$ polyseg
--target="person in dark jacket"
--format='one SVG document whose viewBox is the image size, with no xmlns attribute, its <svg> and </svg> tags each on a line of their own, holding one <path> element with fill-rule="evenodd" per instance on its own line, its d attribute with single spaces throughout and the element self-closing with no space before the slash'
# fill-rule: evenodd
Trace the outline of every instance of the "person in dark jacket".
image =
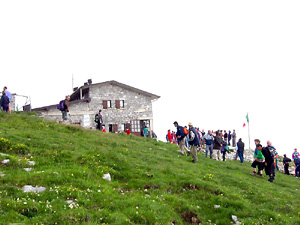
<svg viewBox="0 0 300 225">
<path fill-rule="evenodd" d="M 178 122 L 176 121 L 173 123 L 174 125 L 177 129 L 176 135 L 178 143 L 179 146 L 181 150 L 181 154 L 184 155 L 185 152 L 183 151 L 188 149 L 186 148 L 185 143 L 185 135 L 183 129 L 183 127 L 178 125 Z"/>
<path fill-rule="evenodd" d="M 237 143 L 237 153 L 240 159 L 241 163 L 245 162 L 244 161 L 244 156 L 243 158 L 244 150 L 244 142 L 243 144 L 241 137 Z"/>
<path fill-rule="evenodd" d="M 227 145 L 227 141 L 224 140 L 222 144 L 221 151 L 221 152 L 223 155 L 223 161 L 227 160 L 226 159 L 226 153 L 229 152 L 229 149 Z"/>
<path fill-rule="evenodd" d="M 95 115 L 95 122 L 97 123 L 96 128 L 96 129 L 100 129 L 98 130 L 102 131 L 103 123 L 102 110 L 100 109 L 98 114 Z"/>
<path fill-rule="evenodd" d="M 294 160 L 294 165 L 296 169 L 295 170 L 295 176 L 299 178 L 300 174 L 300 159 L 298 155 L 297 154 Z"/>
<path fill-rule="evenodd" d="M 265 158 L 265 173 L 270 177 L 268 181 L 273 182 L 275 178 L 275 170 L 274 161 L 274 157 L 271 153 L 272 150 L 273 152 L 274 147 L 270 141 L 267 142 L 267 147 L 264 147 L 262 151 L 263 154 Z"/>
<path fill-rule="evenodd" d="M 284 156 L 283 160 L 284 170 L 285 174 L 290 175 L 289 170 L 289 162 L 291 162 L 291 159 L 285 156 L 287 155 L 285 153 Z"/>
<path fill-rule="evenodd" d="M 1 101 L 1 107 L 4 112 L 8 112 L 9 110 L 9 103 L 10 103 L 9 99 L 6 95 L 5 91 L 2 92 Z"/>
<path fill-rule="evenodd" d="M 220 160 L 221 151 L 220 153 L 220 151 L 222 146 L 223 140 L 218 130 L 216 133 L 216 135 L 214 141 L 213 148 L 217 150 L 217 159 Z"/>
<path fill-rule="evenodd" d="M 199 134 L 193 126 L 193 124 L 191 123 L 188 124 L 189 128 L 189 143 L 191 146 L 191 150 L 190 150 L 193 160 L 194 163 L 196 163 L 198 162 L 197 153 L 197 149 L 199 145 L 200 147 L 200 143 Z"/>
<path fill-rule="evenodd" d="M 70 103 L 69 104 L 70 98 L 70 96 L 66 96 L 66 99 L 64 101 L 64 110 L 60 111 L 62 112 L 62 122 L 65 123 L 66 121 L 67 119 L 68 121 L 68 115 Z"/>
<path fill-rule="evenodd" d="M 232 131 L 229 131 L 228 136 L 228 146 L 230 146 L 230 142 L 232 137 L 231 132 Z"/>
</svg>

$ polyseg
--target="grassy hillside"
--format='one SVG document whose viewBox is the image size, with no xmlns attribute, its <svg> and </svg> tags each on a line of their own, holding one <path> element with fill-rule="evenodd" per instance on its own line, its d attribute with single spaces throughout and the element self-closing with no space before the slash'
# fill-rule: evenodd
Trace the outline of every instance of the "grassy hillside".
<svg viewBox="0 0 300 225">
<path fill-rule="evenodd" d="M 0 177 L 0 224 L 14 223 L 25 224 L 77 224 L 81 223 L 94 224 L 184 224 L 192 223 L 213 224 L 232 224 L 232 214 L 243 224 L 300 224 L 299 179 L 281 174 L 277 174 L 274 183 L 267 182 L 267 177 L 255 177 L 248 175 L 252 170 L 249 163 L 241 164 L 237 161 L 218 162 L 214 160 L 206 159 L 203 154 L 199 154 L 199 162 L 195 164 L 191 163 L 191 157 L 179 156 L 177 146 L 131 135 L 106 134 L 77 127 L 58 124 L 53 122 L 46 121 L 29 114 L 15 114 L 9 115 L 0 113 L 0 152 L 8 155 L 0 155 L 0 161 L 10 159 L 10 163 L 4 164 L 0 163 L 0 173 L 6 174 Z M 46 187 L 46 191 L 39 193 L 24 193 L 21 188 L 26 185 Z M 102 178 L 105 173 L 110 173 L 112 178 L 111 182 Z M 27 161 L 34 161 L 36 165 L 29 165 Z M 27 172 L 23 169 L 32 167 L 32 171 Z"/>
</svg>

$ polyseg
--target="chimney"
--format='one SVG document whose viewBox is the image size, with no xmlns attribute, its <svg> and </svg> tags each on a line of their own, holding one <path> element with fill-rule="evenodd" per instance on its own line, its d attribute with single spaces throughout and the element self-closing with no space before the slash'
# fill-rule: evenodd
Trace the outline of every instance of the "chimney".
<svg viewBox="0 0 300 225">
<path fill-rule="evenodd" d="M 85 81 L 84 86 L 87 86 L 89 84 L 86 82 Z"/>
<path fill-rule="evenodd" d="M 78 87 L 74 87 L 76 88 L 73 88 L 73 92 L 77 91 L 78 89 Z"/>
<path fill-rule="evenodd" d="M 88 79 L 88 84 L 91 85 L 92 83 L 92 79 Z"/>
</svg>

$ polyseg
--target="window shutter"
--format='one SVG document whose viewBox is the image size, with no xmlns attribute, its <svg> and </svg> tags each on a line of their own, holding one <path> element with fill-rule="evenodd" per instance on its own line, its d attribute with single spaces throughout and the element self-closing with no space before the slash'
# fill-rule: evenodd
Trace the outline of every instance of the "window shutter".
<svg viewBox="0 0 300 225">
<path fill-rule="evenodd" d="M 113 133 L 119 132 L 118 131 L 118 125 L 117 124 L 113 124 Z"/>
<path fill-rule="evenodd" d="M 103 100 L 103 109 L 107 109 L 107 100 Z"/>
<path fill-rule="evenodd" d="M 120 100 L 115 100 L 116 108 L 119 109 L 120 109 Z"/>
</svg>

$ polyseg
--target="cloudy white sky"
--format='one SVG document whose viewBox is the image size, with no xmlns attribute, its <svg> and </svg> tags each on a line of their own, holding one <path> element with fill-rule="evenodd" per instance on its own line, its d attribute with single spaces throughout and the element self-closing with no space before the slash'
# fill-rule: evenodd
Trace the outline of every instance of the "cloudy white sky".
<svg viewBox="0 0 300 225">
<path fill-rule="evenodd" d="M 249 112 L 251 143 L 253 148 L 253 138 L 259 138 L 265 143 L 269 138 L 281 154 L 286 153 L 290 155 L 295 147 L 299 147 L 299 97 L 300 7 L 300 1 L 240 1 L 175 1 L 143 1 L 139 0 L 133 1 L 40 1 L 12 1 L 0 1 L 0 85 L 5 86 L 13 93 L 30 96 L 33 107 L 55 104 L 67 94 L 72 93 L 72 73 L 74 77 L 74 86 L 80 86 L 90 78 L 96 83 L 111 80 L 115 80 L 161 96 L 159 100 L 153 103 L 154 111 L 154 129 L 163 140 L 167 130 L 173 127 L 174 119 L 184 126 L 190 121 L 202 129 L 236 129 L 248 147 L 248 129 L 241 127 L 246 120 L 245 115 Z"/>
</svg>

